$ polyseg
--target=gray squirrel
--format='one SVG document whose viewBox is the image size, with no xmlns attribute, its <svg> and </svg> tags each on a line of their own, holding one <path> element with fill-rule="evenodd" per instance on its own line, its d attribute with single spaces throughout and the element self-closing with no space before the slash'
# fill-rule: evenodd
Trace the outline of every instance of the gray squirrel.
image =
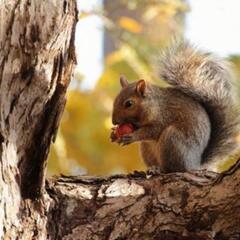
<svg viewBox="0 0 240 240">
<path fill-rule="evenodd" d="M 179 43 L 167 50 L 162 56 L 160 65 L 160 77 L 170 85 L 170 87 L 162 88 L 156 85 L 149 83 L 142 79 L 135 82 L 129 83 L 126 78 L 122 76 L 120 80 L 122 88 L 115 100 L 113 108 L 112 121 L 114 125 L 122 126 L 125 124 L 131 124 L 134 130 L 129 133 L 116 137 L 114 131 L 111 135 L 112 140 L 117 142 L 122 145 L 126 145 L 135 142 L 140 142 L 140 148 L 141 154 L 148 167 L 157 167 L 160 171 L 165 173 L 174 172 L 180 172 L 205 168 L 210 164 L 220 160 L 233 153 L 237 146 L 236 139 L 239 130 L 238 119 L 238 112 L 233 98 L 234 92 L 232 85 L 232 77 L 226 63 L 215 58 L 210 54 L 197 50 L 187 43 Z"/>
</svg>

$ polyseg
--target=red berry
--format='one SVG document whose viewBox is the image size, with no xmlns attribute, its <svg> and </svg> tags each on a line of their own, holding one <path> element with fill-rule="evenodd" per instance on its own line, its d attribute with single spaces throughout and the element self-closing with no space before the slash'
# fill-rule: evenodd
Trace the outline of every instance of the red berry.
<svg viewBox="0 0 240 240">
<path fill-rule="evenodd" d="M 134 130 L 134 129 L 133 125 L 129 123 L 130 124 L 123 124 L 118 126 L 116 130 L 116 134 L 120 136 L 119 137 L 123 136 L 124 135 L 132 133 Z"/>
<path fill-rule="evenodd" d="M 111 137 L 112 141 L 114 141 L 120 138 L 124 135 L 129 134 L 133 132 L 134 132 L 134 126 L 132 124 L 128 123 L 127 124 L 123 124 L 119 125 L 115 128 L 113 128 L 113 133 L 112 131 Z"/>
</svg>

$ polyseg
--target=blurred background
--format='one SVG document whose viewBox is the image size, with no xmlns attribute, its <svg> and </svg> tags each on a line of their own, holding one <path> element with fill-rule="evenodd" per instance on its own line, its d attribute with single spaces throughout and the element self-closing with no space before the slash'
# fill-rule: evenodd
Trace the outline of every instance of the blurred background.
<svg viewBox="0 0 240 240">
<path fill-rule="evenodd" d="M 120 74 L 124 74 L 128 79 L 133 80 L 143 78 L 161 85 L 163 84 L 155 72 L 153 66 L 153 61 L 159 51 L 165 48 L 173 38 L 185 38 L 206 51 L 210 51 L 233 62 L 233 66 L 238 79 L 240 75 L 240 19 L 239 14 L 240 0 L 190 0 L 186 1 L 180 0 L 78 0 L 79 18 L 77 26 L 75 43 L 78 63 L 70 86 L 67 95 L 67 105 L 63 115 L 57 138 L 50 151 L 48 167 L 48 175 L 59 174 L 59 173 L 75 175 L 88 173 L 99 175 L 130 172 L 134 170 L 144 170 L 145 166 L 139 156 L 137 144 L 122 147 L 112 143 L 109 138 L 111 130 L 111 115 L 113 99 L 120 90 L 119 81 Z M 220 171 L 234 163 L 236 156 L 232 156 L 226 163 L 219 166 Z"/>
</svg>

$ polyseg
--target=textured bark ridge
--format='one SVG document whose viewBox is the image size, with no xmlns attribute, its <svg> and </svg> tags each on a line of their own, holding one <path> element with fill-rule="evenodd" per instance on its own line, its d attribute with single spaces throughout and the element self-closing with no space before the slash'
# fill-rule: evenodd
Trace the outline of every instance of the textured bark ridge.
<svg viewBox="0 0 240 240">
<path fill-rule="evenodd" d="M 73 41 L 75 26 L 77 19 L 76 2 L 72 0 L 48 0 L 44 1 L 32 0 L 1 0 L 0 5 L 0 239 L 15 240 L 76 239 L 83 240 L 164 239 L 240 239 L 240 162 L 227 172 L 219 175 L 208 172 L 179 173 L 160 175 L 151 175 L 137 172 L 126 176 L 122 175 L 107 177 L 61 177 L 49 180 L 45 186 L 45 175 L 46 161 L 51 141 L 54 139 L 65 103 L 65 92 L 70 80 L 72 70 L 75 60 Z"/>
<path fill-rule="evenodd" d="M 120 239 L 154 239 L 158 240 L 165 239 L 236 239 L 240 239 L 240 193 L 239 189 L 240 177 L 240 160 L 232 169 L 220 175 L 209 172 L 202 172 L 182 173 L 158 175 L 153 176 L 142 173 L 137 173 L 126 176 L 122 175 L 105 178 L 73 177 L 61 177 L 48 182 L 47 190 L 50 196 L 53 200 L 50 206 L 48 232 L 56 239 L 79 239 L 83 240 L 98 239 L 109 239 L 113 240 Z"/>
<path fill-rule="evenodd" d="M 75 0 L 53 0 L 49 1 L 27 0 L 2 0 L 0 4 L 0 140 L 1 146 L 0 157 L 0 240 L 4 235 L 5 239 L 32 239 L 37 238 L 38 234 L 42 235 L 42 239 L 46 239 L 39 229 L 44 229 L 46 218 L 43 214 L 47 205 L 43 203 L 43 196 L 45 168 L 49 147 L 58 127 L 60 117 L 64 107 L 66 89 L 69 83 L 74 61 L 74 33 L 77 15 Z M 29 233 L 24 225 L 27 224 L 29 228 Z M 31 201 L 37 197 L 39 201 Z"/>
</svg>

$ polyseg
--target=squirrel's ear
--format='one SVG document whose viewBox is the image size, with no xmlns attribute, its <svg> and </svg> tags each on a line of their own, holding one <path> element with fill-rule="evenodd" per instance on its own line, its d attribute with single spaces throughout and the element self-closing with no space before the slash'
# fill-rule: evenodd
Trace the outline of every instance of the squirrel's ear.
<svg viewBox="0 0 240 240">
<path fill-rule="evenodd" d="M 120 83 L 122 87 L 123 88 L 127 86 L 128 86 L 129 83 L 128 82 L 125 76 L 123 75 L 121 75 L 120 78 Z"/>
<path fill-rule="evenodd" d="M 145 95 L 146 85 L 146 81 L 142 79 L 138 81 L 136 85 L 136 91 L 139 95 L 144 96 Z"/>
</svg>

